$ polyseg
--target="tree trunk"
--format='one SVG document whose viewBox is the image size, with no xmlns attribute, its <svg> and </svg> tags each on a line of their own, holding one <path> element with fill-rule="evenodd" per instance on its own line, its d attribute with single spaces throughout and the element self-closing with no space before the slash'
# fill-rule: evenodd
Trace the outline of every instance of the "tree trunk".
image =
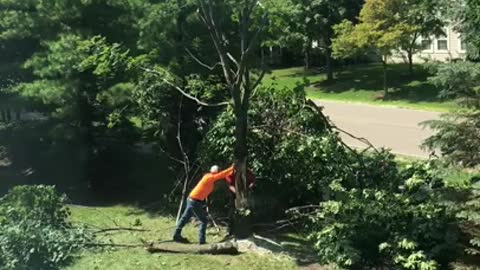
<svg viewBox="0 0 480 270">
<path fill-rule="evenodd" d="M 7 112 L 3 109 L 0 111 L 1 115 L 1 121 L 3 122 L 7 122 L 6 113 Z"/>
<path fill-rule="evenodd" d="M 311 42 L 310 42 L 306 44 L 304 50 L 304 67 L 305 71 L 308 71 L 310 68 L 310 52 Z"/>
<path fill-rule="evenodd" d="M 236 109 L 235 135 L 236 139 L 234 152 L 235 164 L 236 195 L 235 204 L 236 211 L 234 225 L 234 235 L 240 239 L 249 237 L 252 233 L 252 224 L 248 190 L 246 178 L 247 160 L 248 153 L 247 142 L 247 124 L 248 126 L 247 112 L 248 108 Z"/>
<path fill-rule="evenodd" d="M 270 46 L 269 49 L 269 60 L 270 64 L 273 64 L 274 63 L 273 54 L 273 46 Z"/>
<path fill-rule="evenodd" d="M 334 77 L 333 75 L 332 58 L 332 52 L 330 47 L 328 46 L 326 50 L 326 65 L 327 81 L 333 81 Z"/>
<path fill-rule="evenodd" d="M 200 254 L 223 255 L 235 255 L 239 253 L 237 244 L 230 242 L 226 242 L 222 243 L 205 245 L 192 245 L 173 243 L 163 243 L 155 244 L 153 243 L 145 246 L 146 250 L 151 253 L 170 253 L 193 254 Z"/>
<path fill-rule="evenodd" d="M 12 118 L 12 116 L 10 108 L 7 108 L 6 111 L 6 122 L 11 122 Z"/>
<path fill-rule="evenodd" d="M 409 75 L 412 76 L 413 76 L 413 55 L 412 51 L 408 50 L 410 51 L 407 51 L 408 58 L 409 70 Z"/>
<path fill-rule="evenodd" d="M 19 121 L 21 120 L 21 113 L 20 109 L 17 109 L 16 112 L 16 120 Z"/>
<path fill-rule="evenodd" d="M 382 60 L 383 74 L 383 83 L 384 97 L 387 97 L 388 93 L 387 78 L 387 58 L 385 55 Z"/>
</svg>

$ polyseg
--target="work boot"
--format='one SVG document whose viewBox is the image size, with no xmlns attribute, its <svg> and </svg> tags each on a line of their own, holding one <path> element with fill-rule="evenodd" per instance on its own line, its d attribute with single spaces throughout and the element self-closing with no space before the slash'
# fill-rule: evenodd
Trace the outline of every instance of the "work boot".
<svg viewBox="0 0 480 270">
<path fill-rule="evenodd" d="M 173 241 L 180 243 L 190 243 L 190 241 L 189 240 L 185 238 L 180 235 L 176 235 L 173 237 Z"/>
</svg>

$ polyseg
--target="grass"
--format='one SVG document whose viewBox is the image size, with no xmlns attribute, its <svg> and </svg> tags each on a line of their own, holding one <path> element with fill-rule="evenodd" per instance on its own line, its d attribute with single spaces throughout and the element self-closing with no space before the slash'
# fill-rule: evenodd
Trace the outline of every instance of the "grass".
<svg viewBox="0 0 480 270">
<path fill-rule="evenodd" d="M 236 269 L 240 270 L 263 269 L 267 270 L 275 269 L 284 270 L 297 269 L 296 263 L 284 257 L 263 255 L 243 254 L 235 256 L 205 255 L 157 254 L 150 254 L 140 248 L 128 249 L 108 249 L 96 251 L 88 251 L 79 255 L 66 270 L 91 270 L 95 269 L 128 270 L 180 269 L 197 269 L 201 270 L 216 269 Z M 138 208 L 122 206 L 114 206 L 110 207 L 71 207 L 73 222 L 102 228 L 123 227 L 131 227 L 137 225 L 136 228 L 151 230 L 147 232 L 112 232 L 101 237 L 98 241 L 112 241 L 118 244 L 139 244 L 141 238 L 150 241 L 156 241 L 169 240 L 173 231 L 174 225 L 174 218 L 162 216 L 158 213 L 150 213 Z M 189 225 L 184 229 L 184 235 L 192 241 L 197 241 L 197 229 Z M 212 242 L 221 240 L 221 236 L 209 230 L 207 234 L 207 241 Z"/>
<path fill-rule="evenodd" d="M 304 72 L 303 68 L 292 68 L 275 70 L 264 78 L 264 85 L 270 85 L 274 84 L 278 87 L 294 87 L 299 84 L 304 85 L 308 96 L 315 99 L 332 100 L 346 102 L 353 102 L 387 106 L 391 106 L 415 109 L 444 112 L 448 111 L 454 107 L 453 101 L 442 101 L 437 97 L 439 90 L 427 81 L 429 74 L 420 66 L 415 66 L 415 73 L 413 77 L 408 75 L 408 66 L 401 64 L 396 64 L 389 67 L 389 83 L 390 93 L 388 99 L 382 99 L 383 95 L 383 86 L 382 67 L 378 65 L 367 65 L 350 67 L 342 71 L 337 73 L 335 81 L 331 82 L 326 82 L 326 75 L 322 72 L 313 70 Z"/>
</svg>

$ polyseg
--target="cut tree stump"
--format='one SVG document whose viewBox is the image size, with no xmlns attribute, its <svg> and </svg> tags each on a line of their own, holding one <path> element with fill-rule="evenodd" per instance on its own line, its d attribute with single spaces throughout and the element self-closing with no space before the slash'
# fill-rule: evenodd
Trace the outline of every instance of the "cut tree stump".
<svg viewBox="0 0 480 270">
<path fill-rule="evenodd" d="M 223 255 L 234 255 L 239 254 L 237 243 L 227 242 L 219 243 L 201 245 L 188 244 L 172 243 L 161 243 L 157 244 L 153 243 L 146 245 L 146 250 L 151 253 L 173 253 L 196 254 L 200 254 Z"/>
</svg>

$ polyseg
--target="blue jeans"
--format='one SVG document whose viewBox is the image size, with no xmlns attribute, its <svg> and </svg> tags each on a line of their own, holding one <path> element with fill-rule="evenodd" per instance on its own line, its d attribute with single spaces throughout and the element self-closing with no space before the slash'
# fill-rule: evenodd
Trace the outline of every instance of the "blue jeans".
<svg viewBox="0 0 480 270">
<path fill-rule="evenodd" d="M 199 230 L 199 243 L 203 245 L 206 241 L 206 230 L 208 221 L 206 209 L 206 205 L 204 201 L 199 201 L 188 198 L 186 201 L 186 206 L 184 211 L 176 226 L 174 237 L 180 237 L 183 228 L 189 221 L 192 216 L 196 217 L 200 220 L 201 224 Z"/>
</svg>

